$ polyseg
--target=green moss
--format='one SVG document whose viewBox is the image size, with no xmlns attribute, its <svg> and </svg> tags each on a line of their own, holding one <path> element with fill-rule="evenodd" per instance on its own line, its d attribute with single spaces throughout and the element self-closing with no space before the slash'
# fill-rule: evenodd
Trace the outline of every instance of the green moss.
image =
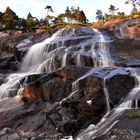
<svg viewBox="0 0 140 140">
<path fill-rule="evenodd" d="M 132 112 L 127 112 L 127 117 L 130 118 L 140 118 L 140 111 L 136 111 Z"/>
</svg>

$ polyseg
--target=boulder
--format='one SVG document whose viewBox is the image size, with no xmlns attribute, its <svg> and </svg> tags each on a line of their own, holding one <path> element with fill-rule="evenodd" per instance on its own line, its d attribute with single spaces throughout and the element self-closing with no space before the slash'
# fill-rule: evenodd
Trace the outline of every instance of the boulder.
<svg viewBox="0 0 140 140">
<path fill-rule="evenodd" d="M 23 100 L 34 100 L 40 98 L 44 99 L 45 100 L 60 101 L 64 98 L 69 94 L 70 94 L 71 90 L 71 82 L 75 80 L 75 78 L 80 77 L 78 76 L 82 75 L 88 71 L 88 68 L 81 67 L 77 68 L 73 66 L 74 67 L 70 66 L 72 67 L 65 67 L 55 71 L 50 74 L 43 74 L 26 76 L 25 78 L 21 80 L 21 83 L 23 83 L 24 90 L 23 95 Z M 26 84 L 25 82 L 26 80 Z"/>
<path fill-rule="evenodd" d="M 16 133 L 14 129 L 9 128 L 5 128 L 1 130 L 0 131 L 0 139 L 3 140 L 20 140 L 20 138 L 18 134 L 19 133 Z"/>
</svg>

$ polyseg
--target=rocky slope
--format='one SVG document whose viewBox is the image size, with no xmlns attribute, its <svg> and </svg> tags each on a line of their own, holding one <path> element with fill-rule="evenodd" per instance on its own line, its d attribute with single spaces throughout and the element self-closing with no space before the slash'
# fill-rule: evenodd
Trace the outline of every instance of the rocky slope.
<svg viewBox="0 0 140 140">
<path fill-rule="evenodd" d="M 135 79 L 131 76 L 129 72 L 124 69 L 112 68 L 101 68 L 92 69 L 81 67 L 76 67 L 66 67 L 49 74 L 34 75 L 28 76 L 28 82 L 23 79 L 20 83 L 24 86 L 23 96 L 21 99 L 17 96 L 12 99 L 1 100 L 0 103 L 1 108 L 0 113 L 0 129 L 4 128 L 9 127 L 20 133 L 24 131 L 23 136 L 25 132 L 30 132 L 31 137 L 40 134 L 40 137 L 45 138 L 51 139 L 51 136 L 57 135 L 62 137 L 71 135 L 76 136 L 80 130 L 87 127 L 90 123 L 97 124 L 107 111 L 106 104 L 107 106 L 107 101 L 104 92 L 104 79 L 109 73 L 110 75 L 105 83 L 109 95 L 110 101 L 109 103 L 111 107 L 117 106 L 121 99 L 125 97 L 128 93 L 135 85 Z M 80 90 L 73 91 L 72 82 L 79 78 L 87 72 L 93 73 L 86 77 L 79 79 L 79 86 Z M 33 132 L 33 136 L 31 135 Z"/>
<path fill-rule="evenodd" d="M 6 31 L 0 32 L 0 71 L 5 73 L 9 73 L 18 70 L 22 59 L 25 54 L 33 44 L 35 44 L 43 40 L 47 37 L 51 36 L 54 32 L 58 30 L 58 28 L 51 29 L 47 31 L 45 30 L 38 30 L 35 32 L 24 33 L 23 31 Z"/>
<path fill-rule="evenodd" d="M 110 47 L 111 54 L 116 64 L 116 65 L 120 66 L 129 67 L 139 67 L 140 65 L 140 53 L 139 55 L 140 49 L 139 45 L 140 43 L 140 20 L 138 17 L 138 19 L 120 20 L 122 21 L 118 20 L 114 21 L 114 23 L 110 23 L 110 24 L 105 26 L 105 27 L 101 29 L 106 35 L 107 32 L 112 39 L 112 44 Z"/>
<path fill-rule="evenodd" d="M 25 139 L 33 139 L 31 140 L 44 139 L 57 140 L 69 136 L 76 139 L 80 134 L 92 124 L 92 127 L 99 123 L 106 113 L 111 112 L 122 103 L 132 89 L 139 84 L 135 76 L 134 78 L 133 70 L 125 67 L 139 67 L 140 58 L 139 51 L 140 49 L 138 40 L 134 38 L 125 38 L 119 34 L 125 34 L 122 29 L 126 24 L 121 23 L 118 25 L 115 24 L 113 28 L 111 26 L 101 30 L 106 40 L 100 40 L 102 37 L 99 32 L 88 27 L 75 26 L 66 28 L 58 31 L 58 35 L 52 36 L 50 43 L 47 39 L 46 44 L 44 44 L 39 46 L 39 50 L 43 48 L 43 53 L 41 52 L 41 56 L 45 53 L 44 61 L 37 61 L 40 57 L 36 55 L 37 51 L 33 50 L 29 58 L 33 56 L 33 60 L 29 59 L 25 59 L 29 67 L 33 65 L 35 59 L 40 65 L 41 71 L 37 71 L 35 66 L 36 73 L 33 71 L 8 75 L 10 73 L 17 70 L 20 64 L 21 59 L 29 49 L 31 45 L 50 36 L 50 32 L 22 34 L 18 35 L 14 33 L 10 36 L 6 34 L 2 33 L 1 38 L 1 58 L 0 93 L 0 139 L 8 140 Z M 131 122 L 131 129 L 128 125 L 124 125 L 126 120 L 125 113 L 120 115 L 120 122 L 113 127 L 106 135 L 101 136 L 101 139 L 114 139 L 118 136 L 123 139 L 122 133 L 126 135 L 130 133 L 129 138 L 140 138 L 137 130 L 140 127 L 135 125 L 136 120 Z M 131 116 L 140 117 L 137 113 Z M 126 116 L 130 120 L 131 113 Z M 139 100 L 137 103 L 137 107 L 139 107 Z M 104 59 L 110 59 L 105 61 Z M 11 82 L 10 79 L 14 79 Z M 122 126 L 126 126 L 123 129 Z"/>
</svg>

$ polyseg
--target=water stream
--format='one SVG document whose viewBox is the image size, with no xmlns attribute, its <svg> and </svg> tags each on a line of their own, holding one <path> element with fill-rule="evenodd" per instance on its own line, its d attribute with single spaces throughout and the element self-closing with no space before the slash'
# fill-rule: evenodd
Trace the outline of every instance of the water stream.
<svg viewBox="0 0 140 140">
<path fill-rule="evenodd" d="M 67 59 L 70 52 L 71 58 L 76 57 L 75 64 L 75 65 L 80 66 L 84 66 L 83 62 L 82 57 L 89 57 L 93 60 L 94 66 L 109 66 L 112 62 L 109 51 L 107 47 L 104 39 L 101 33 L 97 30 L 93 31 L 86 27 L 82 27 L 81 29 L 82 31 L 86 31 L 88 35 L 80 35 L 76 33 L 75 29 L 71 29 L 65 28 L 56 32 L 56 33 L 42 42 L 37 44 L 33 45 L 28 52 L 22 62 L 19 73 L 14 75 L 10 75 L 11 79 L 2 85 L 0 87 L 0 98 L 9 97 L 11 97 L 11 91 L 14 90 L 14 84 L 18 83 L 20 79 L 26 75 L 35 74 L 39 74 L 45 72 L 49 73 L 55 70 L 60 67 L 63 67 L 67 65 Z M 60 62 L 60 66 L 56 67 L 55 61 L 56 57 L 59 58 L 61 57 Z M 88 76 L 90 75 L 90 71 L 87 75 Z M 74 82 L 78 82 L 78 79 L 77 81 Z M 89 49 L 86 48 L 89 47 Z M 70 42 L 68 43 L 65 42 Z M 9 89 L 10 91 L 7 90 Z"/>
<path fill-rule="evenodd" d="M 85 32 L 86 29 L 88 35 L 80 35 L 76 33 L 75 29 L 71 29 L 65 28 L 56 32 L 52 37 L 48 38 L 42 42 L 32 46 L 26 55 L 21 65 L 20 72 L 16 74 L 12 74 L 8 76 L 6 82 L 0 86 L 0 99 L 8 97 L 13 97 L 17 95 L 22 95 L 23 89 L 19 81 L 24 77 L 31 74 L 49 73 L 57 69 L 68 65 L 70 57 L 74 59 L 75 57 L 75 61 L 74 65 L 81 66 L 85 66 L 83 59 L 83 57 L 87 57 L 91 58 L 95 67 L 105 67 L 114 66 L 114 63 L 109 52 L 108 41 L 105 40 L 103 35 L 97 30 L 92 31 L 87 28 L 82 27 Z M 77 136 L 77 140 L 88 140 L 93 139 L 102 135 L 109 131 L 112 126 L 117 122 L 124 110 L 132 107 L 132 103 L 133 99 L 137 99 L 136 97 L 140 89 L 140 77 L 137 71 L 130 69 L 131 72 L 136 79 L 137 83 L 136 87 L 132 90 L 119 106 L 112 110 L 110 109 L 109 100 L 108 90 L 106 87 L 106 80 L 111 75 L 104 76 L 103 87 L 104 93 L 106 101 L 106 105 L 107 111 L 105 115 L 97 125 L 92 124 L 87 128 L 81 131 L 81 133 Z M 94 71 L 94 67 L 84 75 L 77 79 L 72 83 L 72 93 L 67 97 L 60 102 L 60 106 L 63 101 L 68 99 L 79 91 L 79 81 L 84 79 L 92 75 Z M 138 100 L 135 100 L 135 105 L 138 109 Z M 58 67 L 56 64 L 56 59 L 58 62 Z"/>
<path fill-rule="evenodd" d="M 87 140 L 94 139 L 105 134 L 118 122 L 120 117 L 126 109 L 131 109 L 132 107 L 133 100 L 135 100 L 137 95 L 139 94 L 140 90 L 140 75 L 138 75 L 138 70 L 130 69 L 132 73 L 132 74 L 135 78 L 137 84 L 138 83 L 130 92 L 126 98 L 124 99 L 122 103 L 111 111 L 107 112 L 105 115 L 97 125 L 92 124 L 87 128 L 83 130 L 82 131 L 79 135 L 78 134 L 77 140 Z M 136 107 L 137 109 L 137 106 Z"/>
</svg>

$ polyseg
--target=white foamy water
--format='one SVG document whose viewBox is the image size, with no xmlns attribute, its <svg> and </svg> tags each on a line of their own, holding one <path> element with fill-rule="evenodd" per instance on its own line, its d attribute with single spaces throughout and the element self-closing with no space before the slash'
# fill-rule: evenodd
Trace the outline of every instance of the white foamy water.
<svg viewBox="0 0 140 140">
<path fill-rule="evenodd" d="M 91 57 L 95 66 L 109 66 L 112 60 L 109 54 L 108 48 L 106 45 L 104 38 L 101 33 L 96 30 L 89 29 L 88 27 L 82 27 L 78 30 L 77 30 L 69 28 L 65 28 L 58 31 L 50 37 L 41 42 L 34 45 L 33 45 L 27 53 L 21 65 L 20 72 L 17 74 L 12 74 L 8 76 L 8 80 L 3 84 L 0 87 L 0 98 L 11 97 L 12 97 L 18 94 L 22 94 L 23 89 L 19 89 L 22 88 L 19 83 L 20 79 L 21 79 L 27 75 L 34 74 L 38 74 L 46 72 L 49 73 L 57 69 L 59 67 L 56 67 L 55 62 L 55 57 L 61 57 L 60 62 L 61 63 L 60 67 L 63 67 L 67 65 L 67 59 L 70 52 L 71 57 L 75 57 L 76 55 L 75 65 L 80 66 L 84 66 L 83 60 L 82 58 L 83 56 L 87 57 Z M 90 75 L 93 72 L 88 72 L 86 75 L 80 78 L 75 83 L 77 86 L 80 79 Z M 73 44 L 67 43 L 65 44 L 68 40 Z M 60 52 L 61 56 L 57 56 Z M 86 48 L 89 47 L 89 49 Z M 75 42 L 74 44 L 72 43 Z M 74 87 L 74 82 L 73 85 Z"/>
<path fill-rule="evenodd" d="M 24 77 L 26 75 L 24 74 L 11 74 L 13 75 L 9 75 L 6 79 L 6 82 L 1 85 L 0 88 L 0 99 L 3 98 L 8 97 L 12 97 L 16 96 L 16 93 L 20 87 L 20 79 Z"/>
<path fill-rule="evenodd" d="M 110 53 L 108 45 L 109 42 L 105 40 L 103 35 L 97 30 L 91 30 L 86 27 L 82 27 L 78 30 L 67 28 L 62 29 L 58 31 L 51 37 L 46 39 L 42 42 L 36 44 L 32 46 L 26 55 L 21 65 L 21 70 L 23 73 L 19 72 L 18 74 L 12 74 L 8 76 L 6 82 L 0 86 L 0 99 L 3 99 L 3 103 L 6 103 L 7 100 L 6 97 L 13 97 L 17 95 L 21 96 L 24 89 L 20 84 L 20 80 L 26 76 L 31 74 L 37 74 L 46 72 L 49 73 L 59 68 L 55 65 L 55 59 L 61 57 L 59 60 L 60 65 L 59 67 L 63 67 L 68 65 L 69 55 L 73 58 L 75 58 L 75 65 L 80 66 L 85 66 L 83 59 L 83 57 L 88 57 L 92 59 L 95 68 L 99 66 L 102 67 L 110 66 L 114 65 Z M 140 90 L 140 77 L 135 70 L 133 74 L 138 84 L 136 86 L 128 95 L 118 107 L 111 111 L 109 103 L 109 98 L 108 91 L 105 84 L 106 83 L 106 79 L 110 77 L 112 73 L 108 75 L 104 78 L 103 86 L 106 102 L 107 113 L 106 114 L 97 125 L 91 124 L 88 128 L 83 130 L 77 137 L 77 140 L 87 140 L 96 138 L 104 134 L 109 131 L 112 127 L 118 120 L 120 116 L 124 111 L 124 110 L 132 107 L 132 100 L 137 99 L 138 93 Z M 93 69 L 92 69 L 86 73 L 86 74 L 75 80 L 72 84 L 72 93 L 61 101 L 60 104 L 64 101 L 70 98 L 76 94 L 79 90 L 79 81 L 85 79 L 93 74 Z M 135 101 L 136 108 L 138 108 L 138 100 Z M 86 103 L 90 104 L 93 102 L 89 99 Z M 83 34 L 84 31 L 87 34 Z M 73 139 L 70 136 L 69 139 Z M 113 74 L 115 74 L 115 70 L 114 72 Z"/>
<path fill-rule="evenodd" d="M 109 49 L 105 42 L 105 40 L 102 34 L 96 30 L 94 30 L 94 32 L 96 36 L 92 37 L 91 35 L 89 36 L 78 36 L 75 35 L 75 31 L 74 29 L 69 31 L 68 29 L 62 29 L 54 34 L 52 37 L 48 38 L 42 42 L 37 44 L 33 45 L 25 57 L 21 66 L 21 70 L 24 71 L 30 71 L 38 73 L 41 73 L 43 68 L 44 69 L 47 71 L 45 72 L 51 72 L 55 70 L 56 69 L 55 66 L 54 62 L 55 56 L 58 52 L 59 53 L 60 49 L 65 53 L 61 55 L 62 59 L 61 66 L 64 67 L 67 63 L 67 59 L 68 53 L 69 53 L 73 52 L 72 57 L 75 55 L 77 56 L 77 60 L 76 65 L 79 66 L 84 66 L 83 63 L 83 61 L 81 59 L 82 56 L 91 57 L 92 57 L 94 65 L 97 66 L 110 66 L 112 62 L 112 64 L 113 64 L 109 51 Z M 86 38 L 87 37 L 87 39 L 84 41 L 77 42 L 77 44 L 68 46 L 65 46 L 65 41 L 76 42 L 77 39 L 82 39 Z M 90 46 L 91 48 L 90 50 L 86 51 L 86 46 Z M 95 47 L 95 42 L 97 42 L 96 46 Z M 94 48 L 97 47 L 97 50 Z M 46 66 L 47 68 L 46 70 L 45 68 Z M 38 71 L 35 70 L 38 69 Z M 40 69 L 37 68 L 39 67 Z"/>
<path fill-rule="evenodd" d="M 110 106 L 109 102 L 110 102 L 108 91 L 106 87 L 106 78 L 105 76 L 103 83 L 103 87 L 105 96 L 106 102 L 107 113 L 109 113 L 111 109 Z"/>
</svg>

